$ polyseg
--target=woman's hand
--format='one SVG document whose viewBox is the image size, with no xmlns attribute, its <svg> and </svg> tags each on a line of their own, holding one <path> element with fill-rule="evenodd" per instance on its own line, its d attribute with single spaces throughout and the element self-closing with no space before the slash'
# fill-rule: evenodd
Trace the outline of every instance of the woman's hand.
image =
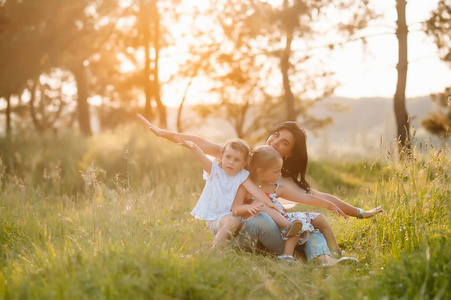
<svg viewBox="0 0 451 300">
<path fill-rule="evenodd" d="M 149 121 L 143 116 L 141 114 L 137 113 L 137 116 L 148 126 L 150 131 L 153 132 L 156 136 L 161 137 L 162 137 L 165 131 L 165 130 L 162 129 L 156 126 Z"/>
<path fill-rule="evenodd" d="M 379 206 L 373 209 L 368 211 L 364 211 L 363 214 L 363 218 L 370 218 L 382 212 L 383 212 L 383 210 L 382 206 Z"/>
<path fill-rule="evenodd" d="M 348 219 L 348 215 L 347 215 L 337 206 L 331 202 L 330 204 L 332 204 L 328 207 L 329 209 L 329 210 L 333 211 L 337 216 L 341 216 L 345 218 L 346 219 Z"/>
<path fill-rule="evenodd" d="M 257 201 L 249 205 L 245 205 L 247 206 L 247 212 L 253 216 L 259 213 L 261 209 L 264 205 L 263 203 Z"/>
</svg>

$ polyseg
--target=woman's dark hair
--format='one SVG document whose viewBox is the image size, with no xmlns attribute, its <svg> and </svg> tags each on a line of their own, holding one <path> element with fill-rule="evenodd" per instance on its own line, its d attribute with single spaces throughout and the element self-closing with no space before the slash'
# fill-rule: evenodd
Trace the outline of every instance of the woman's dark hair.
<svg viewBox="0 0 451 300">
<path fill-rule="evenodd" d="M 283 130 L 287 130 L 293 135 L 294 139 L 294 144 L 292 150 L 292 156 L 283 159 L 282 177 L 291 177 L 296 184 L 300 187 L 308 192 L 310 191 L 310 187 L 305 177 L 307 168 L 308 161 L 308 157 L 306 141 L 306 135 L 305 131 L 297 122 L 291 121 L 286 121 L 275 126 L 269 135 L 267 139 L 276 132 Z"/>
</svg>

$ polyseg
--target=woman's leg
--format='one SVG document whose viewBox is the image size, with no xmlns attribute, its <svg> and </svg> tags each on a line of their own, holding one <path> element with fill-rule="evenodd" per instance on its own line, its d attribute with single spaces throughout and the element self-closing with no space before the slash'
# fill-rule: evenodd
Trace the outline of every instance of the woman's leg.
<svg viewBox="0 0 451 300">
<path fill-rule="evenodd" d="M 328 247 L 330 251 L 335 252 L 339 254 L 341 253 L 341 250 L 338 244 L 332 228 L 326 217 L 321 214 L 313 220 L 311 222 L 315 229 L 319 229 L 324 236 L 327 242 Z"/>
<path fill-rule="evenodd" d="M 219 224 L 220 229 L 219 230 L 215 236 L 213 243 L 213 247 L 215 247 L 223 245 L 232 235 L 239 227 L 240 225 L 240 218 L 228 215 L 221 218 Z"/>
<path fill-rule="evenodd" d="M 265 213 L 259 213 L 259 214 L 250 219 L 246 220 L 238 236 L 237 240 L 240 246 L 248 248 L 256 248 L 259 242 L 264 246 L 267 251 L 278 254 L 279 255 L 283 253 L 284 246 L 284 242 L 281 236 L 280 230 L 276 224 L 270 216 Z"/>
<path fill-rule="evenodd" d="M 330 251 L 327 245 L 327 242 L 323 235 L 319 230 L 315 230 L 311 235 L 307 242 L 305 243 L 304 248 L 304 249 L 306 256 L 307 261 L 310 261 L 315 258 L 324 258 L 324 256 L 329 256 L 330 258 Z"/>
</svg>

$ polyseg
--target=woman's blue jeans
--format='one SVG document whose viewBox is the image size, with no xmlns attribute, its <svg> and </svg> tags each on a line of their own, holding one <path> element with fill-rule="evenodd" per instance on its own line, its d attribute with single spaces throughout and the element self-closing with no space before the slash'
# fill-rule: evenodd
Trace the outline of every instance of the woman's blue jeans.
<svg viewBox="0 0 451 300">
<path fill-rule="evenodd" d="M 238 237 L 237 240 L 240 246 L 246 249 L 255 249 L 255 248 L 268 251 L 279 255 L 283 253 L 284 243 L 280 233 L 280 230 L 270 216 L 265 213 L 260 213 L 252 218 L 245 221 Z M 317 230 L 315 230 L 310 237 L 306 244 L 302 246 L 308 261 L 320 255 L 330 255 L 330 252 L 327 246 L 327 243 L 322 233 Z"/>
</svg>

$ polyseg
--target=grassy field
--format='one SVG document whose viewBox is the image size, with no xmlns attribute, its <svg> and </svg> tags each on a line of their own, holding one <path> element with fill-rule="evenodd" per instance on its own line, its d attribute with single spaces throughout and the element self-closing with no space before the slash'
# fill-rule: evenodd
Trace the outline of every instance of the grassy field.
<svg viewBox="0 0 451 300">
<path fill-rule="evenodd" d="M 314 188 L 336 194 L 350 203 L 369 209 L 382 204 L 386 212 L 370 220 L 343 220 L 323 211 L 328 216 L 341 247 L 349 254 L 359 258 L 361 263 L 356 267 L 338 267 L 324 269 L 300 260 L 293 266 L 287 266 L 271 256 L 249 253 L 230 247 L 217 254 L 208 253 L 213 238 L 202 222 L 193 219 L 189 214 L 204 187 L 200 167 L 187 150 L 146 134 L 142 127 L 128 127 L 86 138 L 69 132 L 59 138 L 22 133 L 9 140 L 0 140 L 1 155 L 0 166 L 0 299 L 225 299 L 451 299 L 451 159 L 450 148 L 434 149 L 427 145 L 415 150 L 414 160 L 400 163 L 391 155 L 364 162 L 328 161 L 312 161 L 309 168 L 310 180 Z M 298 205 L 295 209 L 319 210 Z"/>
</svg>

